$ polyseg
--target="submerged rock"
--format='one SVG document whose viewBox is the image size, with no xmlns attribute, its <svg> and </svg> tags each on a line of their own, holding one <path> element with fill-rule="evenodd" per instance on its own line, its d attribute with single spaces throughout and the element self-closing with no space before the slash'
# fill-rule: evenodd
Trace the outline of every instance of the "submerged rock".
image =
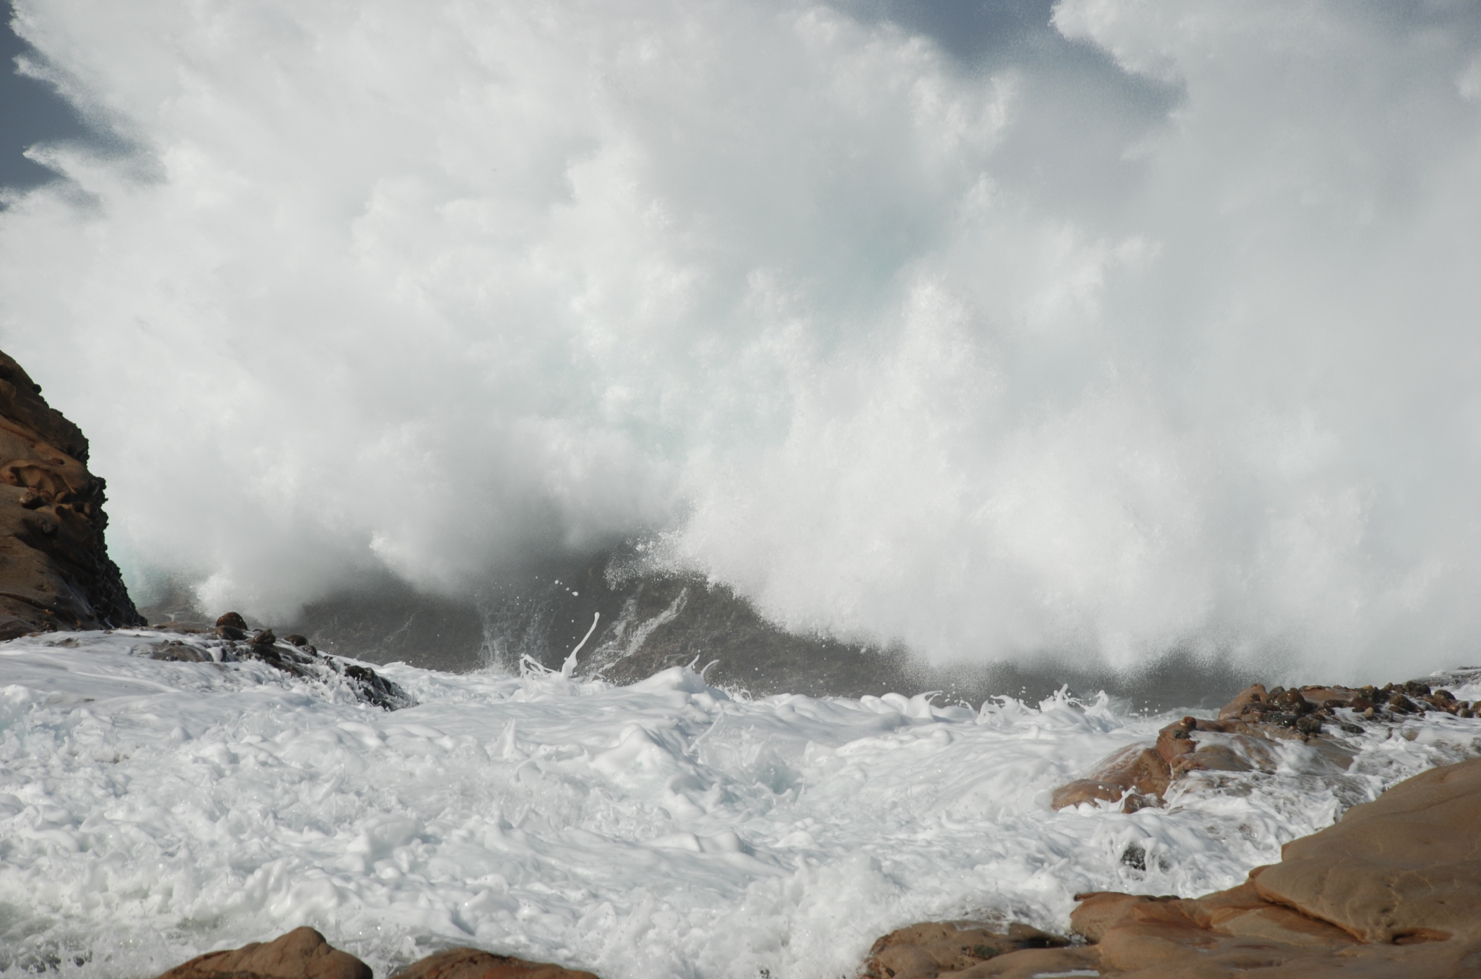
<svg viewBox="0 0 1481 979">
<path fill-rule="evenodd" d="M 87 471 L 88 442 L 79 429 L 41 398 L 41 389 L 13 359 L 0 352 L 0 641 L 39 631 L 86 630 L 143 624 L 105 547 L 105 482 Z"/>
</svg>

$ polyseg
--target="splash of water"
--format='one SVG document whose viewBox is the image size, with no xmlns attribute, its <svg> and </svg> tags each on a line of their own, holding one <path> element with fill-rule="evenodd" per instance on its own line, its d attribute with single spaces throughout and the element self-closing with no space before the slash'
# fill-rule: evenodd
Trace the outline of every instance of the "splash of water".
<svg viewBox="0 0 1481 979">
<path fill-rule="evenodd" d="M 1395 10 L 1339 3 L 1120 5 L 1074 0 L 968 51 L 898 25 L 873 8 L 776 2 L 596 7 L 583 4 L 270 3 L 242 6 L 21 2 L 15 26 L 38 52 L 26 63 L 122 141 L 123 151 L 54 144 L 33 150 L 61 179 L 8 199 L 0 221 L 0 339 L 95 440 L 94 467 L 111 480 L 114 546 L 137 584 L 161 570 L 191 577 L 205 602 L 275 615 L 386 568 L 422 588 L 467 594 L 503 566 L 648 534 L 657 565 L 695 569 L 733 586 L 786 626 L 904 645 L 941 660 L 1055 654 L 1133 664 L 1172 647 L 1303 656 L 1337 673 L 1414 672 L 1464 659 L 1478 628 L 1478 277 L 1481 212 L 1481 15 L 1466 7 Z"/>
</svg>

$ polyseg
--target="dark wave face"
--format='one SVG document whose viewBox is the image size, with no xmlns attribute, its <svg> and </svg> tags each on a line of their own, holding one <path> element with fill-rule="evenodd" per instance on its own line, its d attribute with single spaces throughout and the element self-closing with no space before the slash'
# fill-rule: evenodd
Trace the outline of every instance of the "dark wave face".
<svg viewBox="0 0 1481 979">
<path fill-rule="evenodd" d="M 1397 679 L 1471 659 L 1481 627 L 1481 362 L 1481 12 L 1472 4 L 1221 2 L 1003 4 L 862 2 L 582 3 L 271 2 L 246 5 L 17 1 L 23 72 L 52 84 L 94 134 L 30 149 L 56 179 L 6 196 L 0 216 L 0 342 L 93 439 L 93 468 L 109 479 L 112 548 L 142 606 L 181 581 L 199 605 L 281 622 L 322 613 L 346 594 L 387 587 L 495 617 L 539 570 L 626 546 L 641 580 L 694 582 L 736 598 L 761 622 L 817 641 L 795 653 L 825 663 L 847 649 L 898 650 L 920 669 L 998 670 L 1141 676 L 1170 662 L 1215 663 L 1232 678 L 1272 662 L 1293 677 Z M 836 665 L 840 693 L 876 667 Z"/>
</svg>

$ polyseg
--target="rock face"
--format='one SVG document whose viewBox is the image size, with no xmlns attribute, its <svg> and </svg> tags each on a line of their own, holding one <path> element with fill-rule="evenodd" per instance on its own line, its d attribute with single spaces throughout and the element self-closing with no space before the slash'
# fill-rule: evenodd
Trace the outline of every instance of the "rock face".
<svg viewBox="0 0 1481 979">
<path fill-rule="evenodd" d="M 87 472 L 88 443 L 81 431 L 41 398 L 41 389 L 12 358 L 0 352 L 0 641 L 37 631 L 107 628 L 143 624 L 105 547 L 104 481 Z"/>
<path fill-rule="evenodd" d="M 372 970 L 355 957 L 328 944 L 324 936 L 312 928 L 300 927 L 268 943 L 251 943 L 239 949 L 210 953 L 197 957 L 161 975 L 158 979 L 372 979 Z M 499 955 L 467 947 L 451 949 L 417 961 L 395 975 L 395 979 L 598 979 L 591 973 Z"/>
<path fill-rule="evenodd" d="M 1481 825 L 1481 758 L 1428 771 L 1398 784 L 1372 803 L 1355 806 L 1334 826 L 1286 845 L 1281 863 L 1253 870 L 1245 883 L 1225 891 L 1188 899 L 1114 893 L 1081 894 L 1070 924 L 1089 946 L 1016 950 L 988 956 L 958 941 L 955 958 L 933 951 L 948 927 L 968 933 L 961 924 L 912 926 L 880 941 L 866 971 L 879 979 L 1004 979 L 1051 974 L 1078 974 L 1129 979 L 1232 979 L 1237 976 L 1267 979 L 1458 979 L 1481 976 L 1481 848 L 1476 827 Z M 886 956 L 879 952 L 895 935 L 918 935 L 919 954 Z"/>
<path fill-rule="evenodd" d="M 162 974 L 158 979 L 372 979 L 372 970 L 354 956 L 331 947 L 322 934 L 311 928 L 300 927 L 268 943 L 252 943 L 235 950 L 210 953 L 200 956 Z"/>
</svg>

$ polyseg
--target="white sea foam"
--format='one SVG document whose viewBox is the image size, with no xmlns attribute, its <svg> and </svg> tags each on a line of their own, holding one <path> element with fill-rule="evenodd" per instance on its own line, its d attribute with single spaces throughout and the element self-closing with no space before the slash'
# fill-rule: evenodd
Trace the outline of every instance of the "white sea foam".
<svg viewBox="0 0 1481 979">
<path fill-rule="evenodd" d="M 152 974 L 202 951 L 264 939 L 306 922 L 373 965 L 378 975 L 436 948 L 458 943 L 586 966 L 611 979 L 663 976 L 823 979 L 851 973 L 875 937 L 908 921 L 994 912 L 1062 931 L 1076 891 L 1103 889 L 1192 894 L 1235 884 L 1250 867 L 1277 859 L 1281 843 L 1330 823 L 1341 809 L 1424 767 L 1473 754 L 1473 722 L 1431 718 L 1373 731 L 1349 773 L 1326 772 L 1293 745 L 1276 775 L 1233 776 L 1219 793 L 1189 790 L 1167 810 L 1050 812 L 1048 792 L 1118 747 L 1149 736 L 1164 719 L 1119 716 L 1106 704 L 992 702 L 978 710 L 895 696 L 859 700 L 733 697 L 676 668 L 625 689 L 551 674 L 454 676 L 394 665 L 383 670 L 420 702 L 394 714 L 358 704 L 346 690 L 288 679 L 266 665 L 160 662 L 134 655 L 159 635 L 119 631 L 0 644 L 0 942 L 7 964 L 54 961 L 62 975 L 132 977 Z"/>
</svg>

